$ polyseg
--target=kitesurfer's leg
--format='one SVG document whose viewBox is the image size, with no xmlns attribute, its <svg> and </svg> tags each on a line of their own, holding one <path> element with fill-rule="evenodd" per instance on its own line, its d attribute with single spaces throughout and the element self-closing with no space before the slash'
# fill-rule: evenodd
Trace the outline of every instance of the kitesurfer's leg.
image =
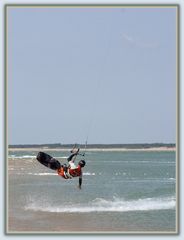
<svg viewBox="0 0 184 240">
<path fill-rule="evenodd" d="M 69 168 L 74 169 L 78 166 L 75 165 L 75 160 L 77 155 L 79 151 L 79 149 L 76 149 L 78 150 L 74 152 L 76 153 L 73 153 L 69 156 L 67 160 L 68 160 L 69 166 Z"/>
<path fill-rule="evenodd" d="M 68 162 L 73 161 L 76 155 L 76 153 L 71 154 L 68 158 L 67 157 Z"/>
<path fill-rule="evenodd" d="M 79 150 L 78 148 L 76 152 L 71 154 L 68 158 L 68 160 L 67 158 L 68 162 L 73 162 L 73 164 L 79 151 Z"/>
</svg>

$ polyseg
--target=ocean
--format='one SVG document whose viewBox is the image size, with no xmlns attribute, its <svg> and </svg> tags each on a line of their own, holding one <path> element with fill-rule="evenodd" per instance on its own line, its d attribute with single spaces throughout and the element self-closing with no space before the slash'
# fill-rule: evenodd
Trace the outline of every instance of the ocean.
<svg viewBox="0 0 184 240">
<path fill-rule="evenodd" d="M 86 165 L 83 171 L 83 179 L 82 190 L 78 189 L 78 178 L 66 180 L 58 176 L 56 172 L 40 164 L 35 158 L 38 151 L 33 151 L 29 150 L 23 151 L 9 151 L 8 161 L 7 182 L 7 233 L 104 233 L 144 233 L 148 234 L 171 233 L 176 233 L 177 229 L 177 215 L 176 210 L 177 206 L 176 185 L 176 155 L 175 151 L 93 151 L 88 150 L 86 154 Z M 66 162 L 70 151 L 50 151 L 46 148 L 45 152 L 56 158 L 62 163 Z M 77 156 L 76 162 L 80 160 L 80 156 Z"/>
</svg>

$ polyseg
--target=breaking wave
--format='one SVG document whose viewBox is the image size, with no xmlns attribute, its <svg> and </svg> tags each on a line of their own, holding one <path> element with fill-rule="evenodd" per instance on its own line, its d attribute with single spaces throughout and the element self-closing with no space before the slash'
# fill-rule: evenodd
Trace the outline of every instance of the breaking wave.
<svg viewBox="0 0 184 240">
<path fill-rule="evenodd" d="M 8 158 L 17 159 L 34 159 L 32 158 L 36 159 L 36 155 L 20 155 L 22 156 L 16 155 L 9 155 Z M 61 156 L 57 157 L 57 159 L 66 159 L 69 157 L 67 156 Z"/>
<path fill-rule="evenodd" d="M 23 155 L 19 156 L 13 155 L 9 155 L 8 158 L 17 159 L 32 159 L 37 157 L 34 155 Z"/>
<path fill-rule="evenodd" d="M 46 212 L 68 213 L 79 213 L 100 212 L 119 212 L 140 211 L 149 211 L 158 210 L 175 209 L 176 201 L 174 197 L 165 197 L 161 198 L 148 198 L 133 200 L 127 200 L 116 198 L 112 200 L 108 200 L 101 198 L 97 198 L 88 203 L 84 203 L 67 205 L 61 204 L 61 206 L 53 206 L 52 204 L 46 203 L 41 203 L 33 201 L 26 206 L 25 205 L 25 210 L 41 211 Z"/>
<path fill-rule="evenodd" d="M 52 176 L 59 175 L 56 173 L 50 173 L 46 172 L 38 173 L 33 173 L 29 172 L 28 175 L 44 176 Z M 96 174 L 94 172 L 90 173 L 91 172 L 84 172 L 83 175 L 89 176 L 93 176 Z"/>
</svg>

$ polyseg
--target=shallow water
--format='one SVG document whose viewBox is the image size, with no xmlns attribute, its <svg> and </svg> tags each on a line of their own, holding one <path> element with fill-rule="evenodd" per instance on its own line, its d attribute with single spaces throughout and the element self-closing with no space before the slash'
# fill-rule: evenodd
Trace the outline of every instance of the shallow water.
<svg viewBox="0 0 184 240">
<path fill-rule="evenodd" d="M 105 231 L 132 232 L 136 231 L 143 232 L 175 232 L 176 228 L 176 178 L 175 174 L 176 170 L 175 152 L 114 152 L 93 152 L 87 152 L 86 160 L 87 164 L 84 169 L 82 190 L 77 189 L 78 179 L 65 180 L 58 176 L 55 171 L 49 169 L 41 165 L 35 158 L 37 152 L 21 151 L 9 152 L 8 188 L 9 192 L 8 211 L 8 228 L 9 232 L 19 231 L 20 232 L 32 232 L 36 231 L 41 232 L 74 232 L 79 231 L 86 232 Z M 65 162 L 69 152 L 51 152 L 47 151 L 47 153 L 58 159 L 61 162 Z"/>
</svg>

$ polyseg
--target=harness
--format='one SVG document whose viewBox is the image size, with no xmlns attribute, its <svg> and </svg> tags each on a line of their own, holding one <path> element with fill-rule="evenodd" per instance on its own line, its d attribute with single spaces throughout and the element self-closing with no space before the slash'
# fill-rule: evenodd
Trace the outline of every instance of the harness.
<svg viewBox="0 0 184 240">
<path fill-rule="evenodd" d="M 63 170 L 65 169 L 62 167 L 59 169 L 58 170 L 58 174 L 64 178 L 67 179 L 71 179 L 72 177 L 69 173 L 69 169 L 67 169 L 67 172 Z"/>
<path fill-rule="evenodd" d="M 62 166 L 61 168 L 57 170 L 58 174 L 64 178 L 67 179 L 71 179 L 71 178 L 80 176 L 80 174 L 78 174 L 82 172 L 78 172 L 80 170 L 76 169 L 73 169 L 69 167 L 69 169 L 68 167 L 66 172 Z"/>
</svg>

